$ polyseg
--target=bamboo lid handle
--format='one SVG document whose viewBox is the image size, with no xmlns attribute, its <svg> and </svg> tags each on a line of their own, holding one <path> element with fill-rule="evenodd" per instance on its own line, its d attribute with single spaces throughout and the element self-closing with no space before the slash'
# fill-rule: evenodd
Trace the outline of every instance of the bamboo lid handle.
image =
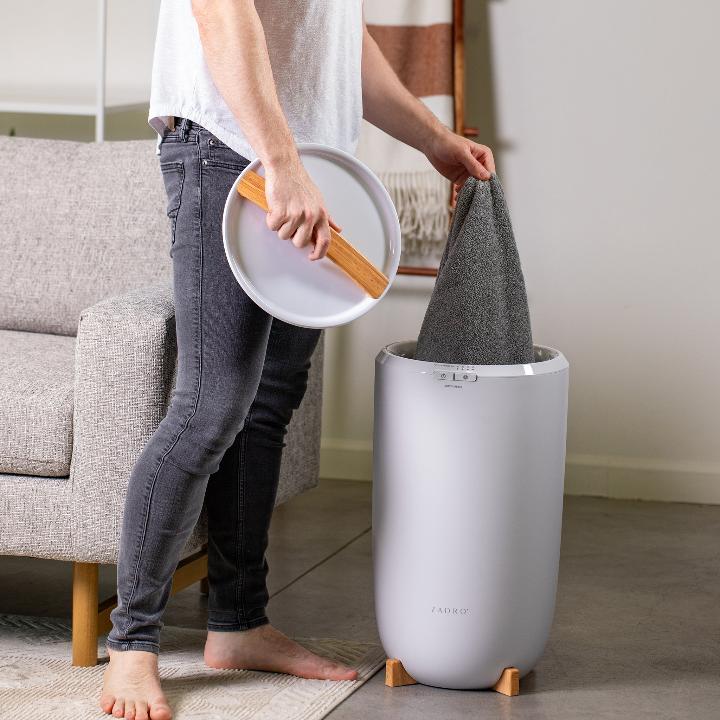
<svg viewBox="0 0 720 720">
<path fill-rule="evenodd" d="M 339 233 L 330 227 L 331 241 L 326 256 L 339 267 L 372 297 L 376 299 L 382 295 L 389 283 L 387 276 L 383 273 Z M 249 200 L 267 212 L 268 208 L 265 192 L 265 181 L 263 177 L 252 171 L 246 171 L 238 185 L 238 191 L 241 196 Z"/>
</svg>

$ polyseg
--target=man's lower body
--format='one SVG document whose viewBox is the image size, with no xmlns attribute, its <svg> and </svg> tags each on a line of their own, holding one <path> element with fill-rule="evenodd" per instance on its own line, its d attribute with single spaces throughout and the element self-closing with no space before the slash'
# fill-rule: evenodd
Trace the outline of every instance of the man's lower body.
<svg viewBox="0 0 720 720">
<path fill-rule="evenodd" d="M 135 464 L 129 483 L 118 560 L 118 605 L 111 615 L 113 626 L 107 641 L 111 656 L 102 709 L 127 717 L 168 717 L 169 711 L 152 712 L 152 698 L 130 700 L 130 695 L 158 694 L 160 688 L 137 691 L 137 676 L 156 668 L 162 615 L 169 596 L 173 573 L 205 501 L 208 516 L 209 632 L 206 660 L 218 667 L 247 666 L 293 672 L 296 665 L 273 661 L 273 653 L 300 653 L 299 646 L 268 625 L 265 552 L 271 515 L 275 502 L 286 427 L 305 392 L 310 361 L 321 331 L 293 326 L 270 316 L 248 297 L 233 276 L 225 256 L 222 235 L 222 212 L 231 186 L 248 161 L 224 145 L 207 130 L 189 121 L 177 119 L 175 130 L 166 132 L 160 147 L 160 163 L 168 198 L 178 351 L 178 376 L 168 411 Z M 314 670 L 314 675 L 341 676 L 343 668 L 329 664 L 325 672 Z"/>
</svg>

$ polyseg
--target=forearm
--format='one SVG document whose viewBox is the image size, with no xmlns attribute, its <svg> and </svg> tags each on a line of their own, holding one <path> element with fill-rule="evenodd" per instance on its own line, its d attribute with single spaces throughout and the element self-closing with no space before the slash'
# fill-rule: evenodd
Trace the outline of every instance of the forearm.
<svg viewBox="0 0 720 720">
<path fill-rule="evenodd" d="M 252 0 L 192 0 L 193 13 L 197 22 L 205 59 L 214 82 L 256 153 L 266 165 L 284 162 L 297 156 L 293 136 L 279 102 L 274 81 L 263 28 Z"/>
<path fill-rule="evenodd" d="M 366 120 L 401 141 L 424 152 L 434 136 L 446 129 L 431 111 L 402 84 L 375 41 L 365 26 L 363 40 L 362 71 L 363 113 Z"/>
</svg>

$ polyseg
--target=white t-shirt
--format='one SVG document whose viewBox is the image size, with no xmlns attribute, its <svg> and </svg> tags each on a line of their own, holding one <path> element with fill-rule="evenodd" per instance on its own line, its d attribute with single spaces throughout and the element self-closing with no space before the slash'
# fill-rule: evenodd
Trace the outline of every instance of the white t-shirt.
<svg viewBox="0 0 720 720">
<path fill-rule="evenodd" d="M 361 68 L 362 34 L 362 0 L 254 0 L 264 29 L 274 78 L 280 102 L 296 142 L 313 142 L 325 144 L 351 153 L 355 151 L 362 117 Z M 155 46 L 148 123 L 161 135 L 171 116 L 185 117 L 203 126 L 232 149 L 251 160 L 257 157 L 212 79 L 205 61 L 196 21 L 192 13 L 191 0 L 162 0 Z"/>
</svg>

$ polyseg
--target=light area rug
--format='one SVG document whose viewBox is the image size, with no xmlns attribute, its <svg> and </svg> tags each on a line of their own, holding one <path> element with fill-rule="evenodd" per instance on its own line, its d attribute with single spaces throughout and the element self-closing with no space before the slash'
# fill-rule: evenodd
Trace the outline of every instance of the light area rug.
<svg viewBox="0 0 720 720">
<path fill-rule="evenodd" d="M 165 626 L 161 635 L 160 675 L 176 720 L 320 720 L 371 677 L 384 663 L 386 656 L 378 644 L 323 638 L 295 638 L 304 646 L 319 654 L 354 667 L 360 673 L 357 681 L 308 680 L 281 674 L 240 670 L 214 670 L 203 665 L 202 654 L 205 635 L 204 631 Z M 102 661 L 94 668 L 71 667 L 70 626 L 61 620 L 13 615 L 0 615 L 0 720 L 96 720 L 109 717 L 97 706 L 105 665 Z M 101 658 L 107 655 L 101 640 L 99 646 Z"/>
</svg>

